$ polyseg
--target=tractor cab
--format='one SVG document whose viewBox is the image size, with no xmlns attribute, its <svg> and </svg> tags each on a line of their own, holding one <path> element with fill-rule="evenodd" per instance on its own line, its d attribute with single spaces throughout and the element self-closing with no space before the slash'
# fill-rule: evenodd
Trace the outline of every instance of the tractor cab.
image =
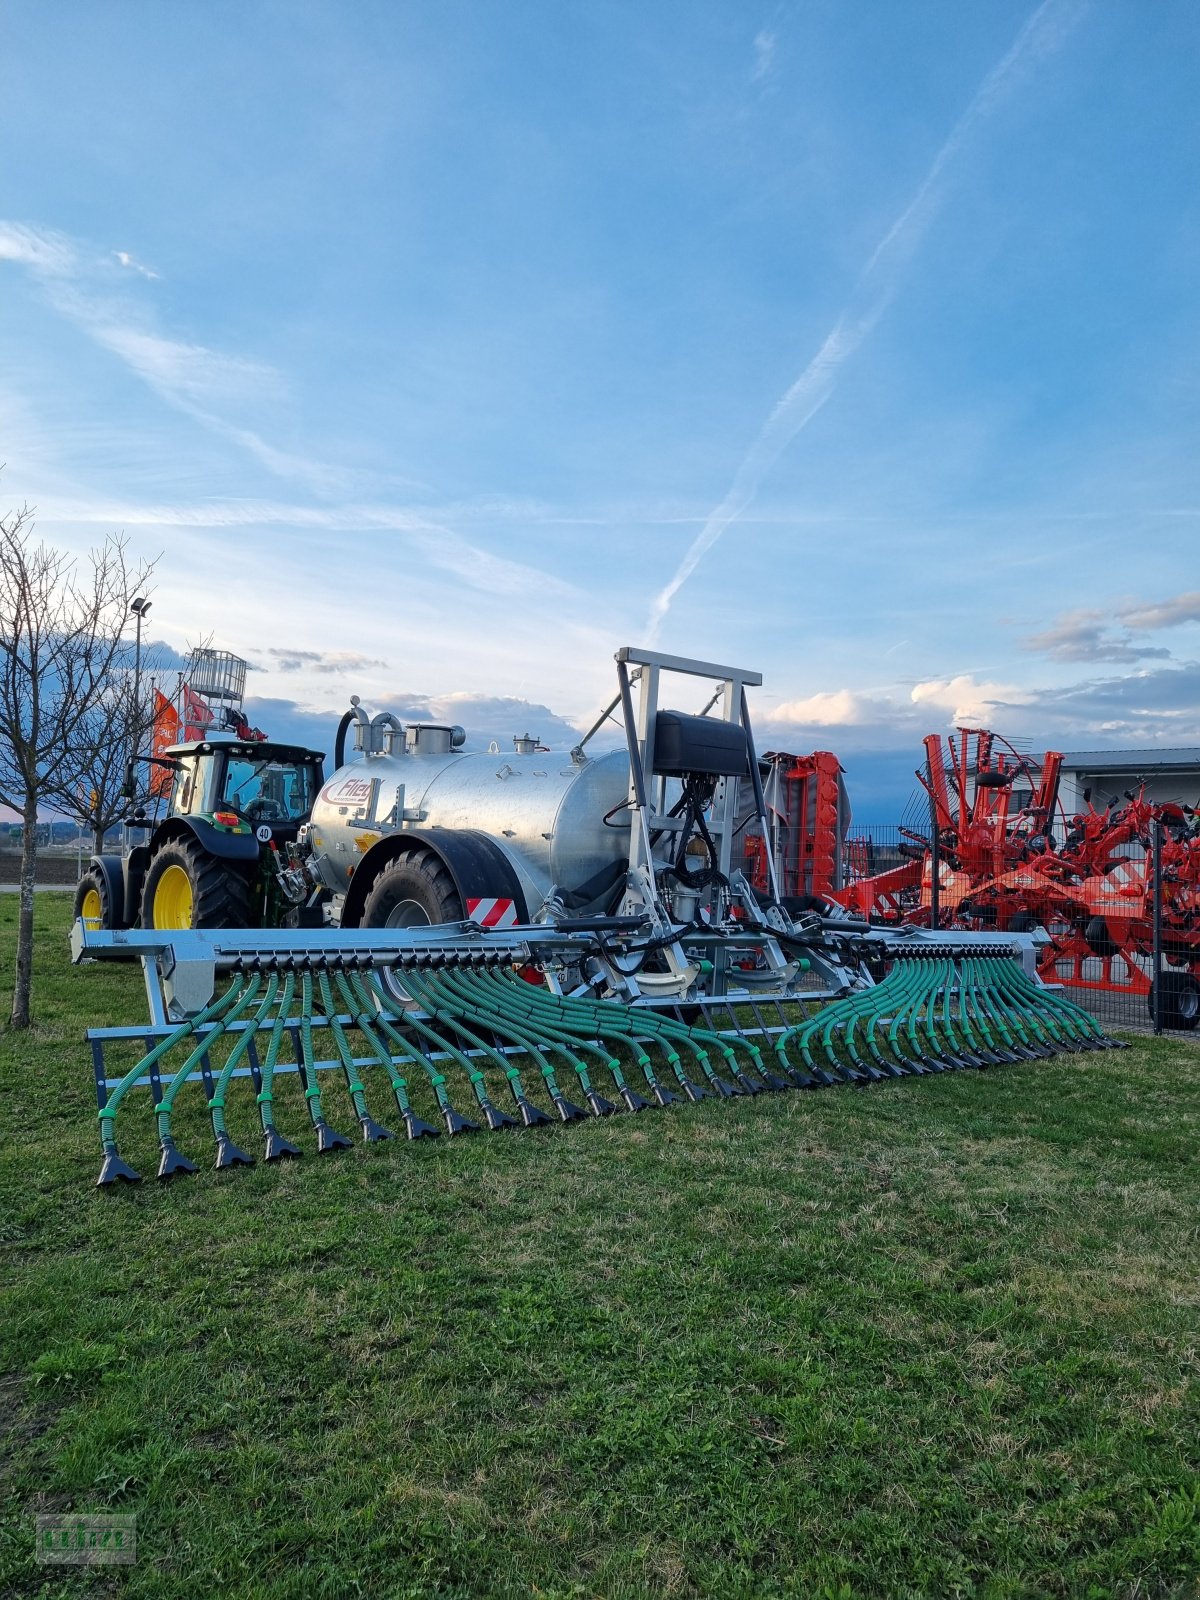
<svg viewBox="0 0 1200 1600">
<path fill-rule="evenodd" d="M 305 896 L 288 859 L 303 824 L 308 821 L 323 780 L 322 755 L 302 747 L 211 733 L 202 739 L 168 746 L 150 760 L 172 772 L 172 783 L 166 816 L 153 823 L 140 819 L 138 843 L 129 838 L 123 856 L 94 856 L 76 891 L 76 913 L 94 926 L 160 928 L 277 926 L 299 916 L 296 900 Z"/>
<path fill-rule="evenodd" d="M 234 835 L 250 833 L 261 842 L 287 843 L 295 839 L 300 826 L 307 821 L 322 781 L 322 758 L 315 752 L 291 745 L 209 737 L 203 740 L 169 747 L 163 755 L 176 766 L 170 804 L 170 815 L 195 819 Z"/>
</svg>

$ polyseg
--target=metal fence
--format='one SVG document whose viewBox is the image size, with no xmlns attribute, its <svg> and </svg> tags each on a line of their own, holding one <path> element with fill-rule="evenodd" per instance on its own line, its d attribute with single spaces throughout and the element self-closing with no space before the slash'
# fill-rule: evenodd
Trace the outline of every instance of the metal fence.
<svg viewBox="0 0 1200 1600">
<path fill-rule="evenodd" d="M 1179 883 L 1163 856 L 1172 836 L 1160 821 L 1152 824 L 1150 847 L 1134 839 L 1107 872 L 1074 883 L 1041 871 L 1033 859 L 1015 867 L 997 860 L 994 875 L 984 861 L 965 862 L 952 855 L 930 870 L 928 830 L 917 832 L 901 824 L 858 826 L 849 829 L 844 854 L 846 884 L 861 883 L 908 866 L 916 882 L 894 894 L 895 908 L 871 918 L 881 922 L 905 917 L 933 926 L 1026 931 L 1043 927 L 1054 943 L 1041 962 L 1044 979 L 1061 982 L 1070 996 L 1111 1027 L 1200 1039 L 1200 909 L 1193 891 Z"/>
</svg>

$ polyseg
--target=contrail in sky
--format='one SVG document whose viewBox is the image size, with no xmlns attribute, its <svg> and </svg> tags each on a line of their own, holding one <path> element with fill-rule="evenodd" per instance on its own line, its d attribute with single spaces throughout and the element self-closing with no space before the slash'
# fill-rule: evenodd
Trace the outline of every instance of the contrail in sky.
<svg viewBox="0 0 1200 1600">
<path fill-rule="evenodd" d="M 988 74 L 935 157 L 919 188 L 872 253 L 846 306 L 815 356 L 774 408 L 741 463 L 723 500 L 710 514 L 670 581 L 655 597 L 648 620 L 647 637 L 654 644 L 676 594 L 729 526 L 752 501 L 765 474 L 833 393 L 839 371 L 870 334 L 889 304 L 903 267 L 915 251 L 941 202 L 941 179 L 975 129 L 990 116 L 1021 78 L 1061 45 L 1083 11 L 1086 0 L 1044 0 L 1025 23 L 1011 49 Z"/>
</svg>

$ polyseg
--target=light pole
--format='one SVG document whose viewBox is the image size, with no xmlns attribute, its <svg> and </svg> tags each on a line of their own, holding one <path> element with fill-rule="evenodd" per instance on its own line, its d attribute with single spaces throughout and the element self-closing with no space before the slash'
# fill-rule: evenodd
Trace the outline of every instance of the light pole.
<svg viewBox="0 0 1200 1600">
<path fill-rule="evenodd" d="M 133 780 L 134 762 L 137 754 L 136 745 L 141 735 L 141 710 L 140 689 L 142 633 L 143 622 L 152 604 L 150 600 L 139 596 L 131 600 L 129 610 L 136 618 L 135 667 L 134 688 L 134 710 L 131 732 L 131 746 L 127 775 L 127 784 L 130 802 L 134 797 Z"/>
</svg>

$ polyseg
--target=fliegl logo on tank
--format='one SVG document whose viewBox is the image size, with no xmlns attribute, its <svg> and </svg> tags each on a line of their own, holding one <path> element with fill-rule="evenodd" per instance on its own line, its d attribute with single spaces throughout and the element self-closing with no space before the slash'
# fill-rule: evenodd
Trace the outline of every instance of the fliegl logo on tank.
<svg viewBox="0 0 1200 1600">
<path fill-rule="evenodd" d="M 367 778 L 349 776 L 339 780 L 335 779 L 325 786 L 321 795 L 322 800 L 331 805 L 348 807 L 365 805 L 370 801 L 372 789 L 372 781 Z"/>
</svg>

